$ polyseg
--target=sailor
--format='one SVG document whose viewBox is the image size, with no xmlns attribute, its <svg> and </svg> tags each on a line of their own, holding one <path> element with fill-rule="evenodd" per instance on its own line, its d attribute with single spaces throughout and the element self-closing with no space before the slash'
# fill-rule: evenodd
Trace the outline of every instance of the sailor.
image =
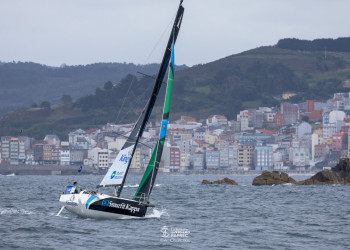
<svg viewBox="0 0 350 250">
<path fill-rule="evenodd" d="M 78 182 L 75 181 L 73 184 L 75 187 L 76 185 L 74 192 L 74 193 L 78 193 Z"/>
</svg>

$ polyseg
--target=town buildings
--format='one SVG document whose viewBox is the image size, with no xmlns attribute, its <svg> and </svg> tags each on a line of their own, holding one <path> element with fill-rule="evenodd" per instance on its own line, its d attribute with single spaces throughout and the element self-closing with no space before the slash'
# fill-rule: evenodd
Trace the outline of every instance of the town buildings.
<svg viewBox="0 0 350 250">
<path fill-rule="evenodd" d="M 237 116 L 237 120 L 229 120 L 223 115 L 213 115 L 199 122 L 194 117 L 184 116 L 169 124 L 167 138 L 164 148 L 160 171 L 167 172 L 232 170 L 233 171 L 294 170 L 303 170 L 333 166 L 337 158 L 350 155 L 349 140 L 350 111 L 349 94 L 337 93 L 328 102 L 320 102 L 309 100 L 304 103 L 295 104 L 289 103 L 282 103 L 279 109 L 275 107 L 260 107 L 256 109 L 242 110 Z M 125 137 L 119 135 L 129 132 L 133 124 L 107 124 L 99 129 L 94 128 L 87 130 L 78 129 L 69 133 L 65 142 L 53 134 L 47 135 L 40 141 L 26 136 L 14 137 L 10 135 L 0 137 L 0 159 L 2 164 L 55 165 L 75 166 L 89 165 L 96 169 L 107 169 L 113 162 L 125 141 Z M 159 134 L 159 124 L 150 124 L 146 128 L 143 143 L 136 149 L 131 166 L 131 171 L 143 171 L 147 166 Z"/>
</svg>

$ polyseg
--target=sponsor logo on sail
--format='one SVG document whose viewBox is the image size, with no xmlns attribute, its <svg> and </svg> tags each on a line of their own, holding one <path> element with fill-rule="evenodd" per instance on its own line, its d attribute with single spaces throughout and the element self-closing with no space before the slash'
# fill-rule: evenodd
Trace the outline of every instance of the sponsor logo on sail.
<svg viewBox="0 0 350 250">
<path fill-rule="evenodd" d="M 116 173 L 116 171 L 115 171 L 112 173 L 110 178 L 113 179 L 115 177 Z"/>
<path fill-rule="evenodd" d="M 111 174 L 110 179 L 122 179 L 124 175 L 124 171 L 115 171 Z"/>
<path fill-rule="evenodd" d="M 124 162 L 122 163 L 127 164 L 129 161 L 131 157 L 125 154 L 123 154 L 120 158 L 121 159 L 118 161 Z"/>
</svg>

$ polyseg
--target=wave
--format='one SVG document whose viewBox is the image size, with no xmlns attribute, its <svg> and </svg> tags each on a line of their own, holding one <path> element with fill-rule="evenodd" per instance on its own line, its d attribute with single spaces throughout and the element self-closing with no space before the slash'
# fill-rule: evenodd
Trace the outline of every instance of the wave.
<svg viewBox="0 0 350 250">
<path fill-rule="evenodd" d="M 123 187 L 128 188 L 135 188 L 139 187 L 139 184 L 134 184 L 132 185 L 126 185 Z M 162 185 L 163 184 L 156 184 L 153 186 L 158 187 Z"/>
<path fill-rule="evenodd" d="M 135 184 L 133 185 L 126 185 L 123 187 L 128 188 L 135 188 L 139 187 L 139 184 Z"/>
<path fill-rule="evenodd" d="M 30 215 L 35 213 L 24 209 L 8 208 L 2 209 L 4 208 L 0 208 L 0 215 L 14 215 L 19 214 Z"/>
<path fill-rule="evenodd" d="M 11 174 L 5 175 L 10 177 L 11 176 L 16 176 L 15 173 L 13 173 Z"/>
</svg>

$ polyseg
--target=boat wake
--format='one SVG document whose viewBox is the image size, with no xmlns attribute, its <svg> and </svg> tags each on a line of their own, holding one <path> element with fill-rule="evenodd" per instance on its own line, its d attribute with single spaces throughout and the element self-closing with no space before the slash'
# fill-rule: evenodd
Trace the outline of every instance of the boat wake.
<svg viewBox="0 0 350 250">
<path fill-rule="evenodd" d="M 19 214 L 28 215 L 34 214 L 35 213 L 24 209 L 8 208 L 0 208 L 0 215 L 15 215 Z"/>
<path fill-rule="evenodd" d="M 148 214 L 144 217 L 147 218 L 159 218 L 167 216 L 168 218 L 169 214 L 168 215 L 167 210 L 163 208 L 161 209 L 154 208 L 151 212 L 151 213 Z"/>
<path fill-rule="evenodd" d="M 168 217 L 169 215 L 167 212 L 167 210 L 163 208 L 159 209 L 155 208 L 153 210 L 149 211 L 149 215 L 148 213 L 145 217 L 133 217 L 127 216 L 123 218 L 119 218 L 122 220 L 126 220 L 127 219 L 131 220 L 138 219 L 136 220 L 145 219 L 151 219 L 164 217 Z M 71 217 L 66 215 L 60 214 L 58 217 L 65 219 L 71 219 Z M 26 211 L 22 209 L 23 211 L 20 213 L 27 214 L 33 214 L 32 212 Z M 94 219 L 88 218 L 83 218 L 81 219 L 88 220 L 92 220 Z M 58 216 L 54 213 L 50 213 L 51 216 Z M 0 216 L 3 213 L 1 209 L 0 210 Z M 14 214 L 16 213 L 14 212 L 12 213 Z M 9 212 L 7 213 L 11 213 L 12 212 Z"/>
<path fill-rule="evenodd" d="M 63 214 L 62 212 L 60 215 L 57 215 L 57 213 L 49 213 L 50 216 L 54 216 L 59 217 L 65 219 L 70 219 L 73 217 L 64 215 Z"/>
</svg>

